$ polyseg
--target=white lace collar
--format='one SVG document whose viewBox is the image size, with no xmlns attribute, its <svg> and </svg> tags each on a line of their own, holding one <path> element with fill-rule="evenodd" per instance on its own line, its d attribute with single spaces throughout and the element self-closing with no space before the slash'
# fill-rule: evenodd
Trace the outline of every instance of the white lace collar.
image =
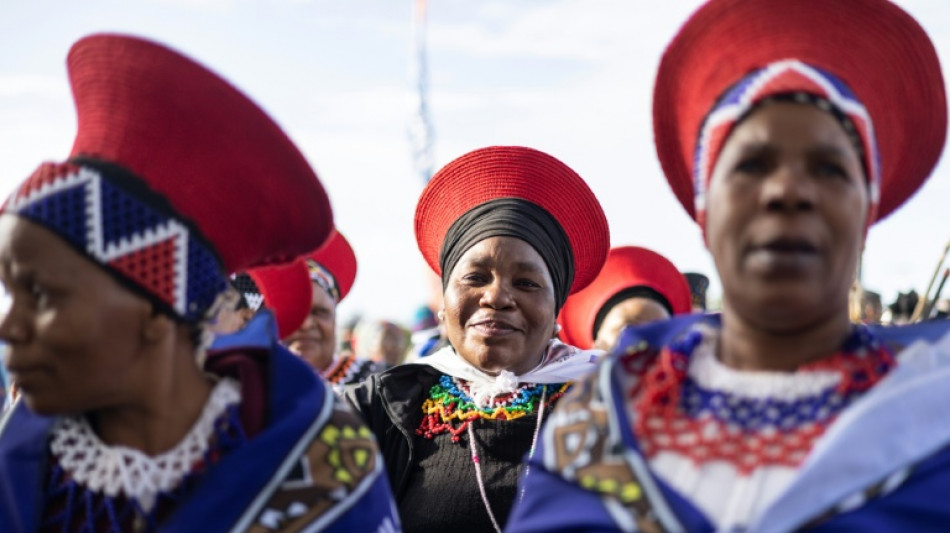
<svg viewBox="0 0 950 533">
<path fill-rule="evenodd" d="M 95 492 L 100 492 L 109 497 L 123 496 L 136 500 L 145 512 L 151 511 L 159 494 L 177 488 L 196 462 L 202 459 L 214 430 L 214 424 L 228 406 L 241 402 L 240 386 L 234 379 L 220 379 L 213 389 L 199 418 L 182 440 L 173 449 L 153 457 L 128 447 L 106 445 L 94 432 L 84 416 L 61 417 L 53 427 L 50 449 L 57 461 L 75 482 Z"/>
</svg>

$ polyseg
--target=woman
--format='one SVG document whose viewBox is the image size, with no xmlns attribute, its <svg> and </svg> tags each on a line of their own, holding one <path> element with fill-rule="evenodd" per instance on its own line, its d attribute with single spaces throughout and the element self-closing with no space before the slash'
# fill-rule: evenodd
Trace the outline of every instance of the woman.
<svg viewBox="0 0 950 533">
<path fill-rule="evenodd" d="M 568 298 L 557 319 L 562 327 L 561 336 L 565 343 L 584 348 L 611 350 L 615 345 L 624 326 L 641 324 L 667 319 L 676 314 L 689 313 L 691 308 L 690 290 L 685 278 L 668 259 L 657 253 L 645 248 L 633 246 L 611 248 L 604 266 L 597 277 L 588 287 Z"/>
<path fill-rule="evenodd" d="M 515 499 L 516 481 L 523 457 L 532 450 L 543 416 L 563 393 L 569 383 L 590 370 L 596 355 L 557 342 L 555 316 L 569 294 L 590 283 L 604 261 L 609 241 L 607 223 L 598 202 L 582 179 L 564 164 L 547 154 L 524 147 L 489 147 L 463 155 L 439 171 L 423 191 L 415 215 L 416 238 L 425 259 L 442 280 L 445 307 L 440 313 L 450 345 L 417 364 L 400 365 L 347 390 L 346 397 L 363 416 L 380 441 L 406 531 L 489 531 L 502 529 Z"/>
<path fill-rule="evenodd" d="M 950 523 L 950 509 L 941 495 L 950 490 L 950 424 L 943 423 L 950 395 L 950 341 L 945 323 L 885 330 L 849 323 L 848 296 L 868 226 L 892 212 L 923 183 L 940 155 L 946 134 L 946 98 L 938 58 L 926 34 L 910 16 L 886 0 L 822 1 L 712 0 L 686 23 L 662 57 L 654 95 L 654 122 L 659 158 L 675 193 L 702 228 L 724 289 L 721 318 L 696 315 L 625 332 L 615 353 L 592 378 L 577 386 L 553 414 L 525 482 L 525 504 L 516 511 L 512 531 L 604 530 L 741 531 L 944 531 Z"/>
<path fill-rule="evenodd" d="M 336 307 L 349 292 L 355 279 L 357 264 L 355 255 L 347 240 L 335 229 L 324 246 L 284 267 L 277 267 L 276 272 L 254 273 L 264 297 L 264 305 L 274 311 L 279 322 L 285 325 L 281 330 L 281 335 L 287 348 L 307 363 L 338 391 L 346 384 L 359 382 L 378 370 L 376 364 L 369 360 L 358 358 L 351 352 L 338 353 L 336 338 Z M 300 308 L 299 294 L 308 294 L 309 308 Z"/>
<path fill-rule="evenodd" d="M 397 524 L 377 450 L 370 434 L 299 361 L 276 344 L 269 315 L 262 315 L 228 351 L 205 352 L 216 309 L 227 304 L 228 272 L 289 258 L 321 244 L 333 227 L 327 196 L 303 156 L 269 117 L 232 86 L 198 64 L 158 44 L 127 36 L 97 35 L 76 42 L 67 57 L 79 128 L 71 155 L 65 163 L 45 163 L 6 200 L 0 218 L 0 278 L 13 302 L 0 324 L 0 338 L 9 345 L 8 369 L 20 388 L 20 399 L 3 420 L 0 432 L 0 531 L 278 531 L 309 527 L 340 531 L 369 530 Z M 243 217 L 251 208 L 267 216 Z"/>
</svg>

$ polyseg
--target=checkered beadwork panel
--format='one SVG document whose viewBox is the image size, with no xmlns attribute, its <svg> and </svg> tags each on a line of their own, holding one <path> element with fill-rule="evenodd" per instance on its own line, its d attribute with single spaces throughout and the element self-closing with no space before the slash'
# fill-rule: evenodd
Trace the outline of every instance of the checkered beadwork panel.
<svg viewBox="0 0 950 533">
<path fill-rule="evenodd" d="M 227 279 L 214 252 L 181 221 L 124 190 L 96 169 L 73 164 L 47 164 L 41 166 L 6 202 L 2 212 L 17 214 L 43 225 L 60 236 L 114 273 L 134 283 L 188 322 L 197 322 L 227 285 Z"/>
</svg>

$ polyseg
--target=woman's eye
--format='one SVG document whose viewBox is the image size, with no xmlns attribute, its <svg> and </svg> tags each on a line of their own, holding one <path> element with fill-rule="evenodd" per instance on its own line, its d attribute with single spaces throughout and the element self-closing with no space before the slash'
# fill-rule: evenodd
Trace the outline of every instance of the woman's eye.
<svg viewBox="0 0 950 533">
<path fill-rule="evenodd" d="M 48 303 L 49 297 L 49 293 L 45 289 L 40 286 L 36 284 L 32 284 L 29 288 L 30 294 L 36 304 L 41 307 Z"/>
<path fill-rule="evenodd" d="M 832 162 L 823 162 L 817 164 L 816 173 L 821 176 L 846 178 L 847 174 L 842 166 Z"/>
<path fill-rule="evenodd" d="M 470 273 L 463 276 L 462 280 L 469 283 L 482 283 L 486 282 L 487 278 L 485 275 L 478 273 Z"/>
<path fill-rule="evenodd" d="M 747 174 L 758 174 L 764 172 L 766 169 L 766 161 L 760 157 L 749 157 L 740 160 L 734 167 L 736 172 Z"/>
<path fill-rule="evenodd" d="M 534 281 L 529 279 L 521 279 L 516 282 L 517 286 L 529 288 L 537 288 L 541 286 Z"/>
</svg>

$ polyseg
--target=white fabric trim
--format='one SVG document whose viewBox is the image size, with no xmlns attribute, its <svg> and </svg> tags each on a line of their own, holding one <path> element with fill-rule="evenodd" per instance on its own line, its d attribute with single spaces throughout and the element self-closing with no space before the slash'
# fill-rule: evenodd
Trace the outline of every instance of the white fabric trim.
<svg viewBox="0 0 950 533">
<path fill-rule="evenodd" d="M 198 419 L 182 440 L 173 449 L 153 457 L 126 446 L 111 446 L 104 443 L 92 429 L 84 416 L 62 417 L 53 426 L 50 449 L 54 457 L 73 480 L 94 492 L 104 493 L 108 498 L 121 495 L 137 501 L 144 511 L 149 512 L 155 504 L 158 494 L 170 491 L 178 487 L 186 475 L 190 473 L 194 464 L 202 458 L 209 445 L 215 422 L 230 405 L 241 403 L 240 386 L 234 379 L 224 378 L 215 385 Z"/>
<path fill-rule="evenodd" d="M 716 358 L 716 348 L 720 334 L 718 329 L 701 324 L 696 327 L 702 332 L 703 340 L 695 349 L 690 359 L 688 374 L 703 389 L 721 391 L 748 398 L 761 399 L 769 398 L 778 400 L 789 401 L 804 397 L 817 395 L 837 385 L 841 379 L 840 373 L 831 371 L 789 372 L 767 371 L 742 371 L 727 366 Z"/>
<path fill-rule="evenodd" d="M 564 383 L 577 380 L 594 369 L 596 363 L 605 352 L 598 350 L 583 350 L 563 343 L 556 339 L 551 339 L 548 344 L 541 362 L 537 367 L 522 375 L 517 375 L 504 369 L 495 376 L 486 373 L 472 365 L 459 356 L 451 345 L 439 350 L 435 353 L 418 361 L 419 364 L 426 364 L 446 374 L 469 382 L 472 399 L 480 406 L 487 407 L 491 399 L 496 396 L 514 392 L 521 383 L 544 384 Z"/>
</svg>

